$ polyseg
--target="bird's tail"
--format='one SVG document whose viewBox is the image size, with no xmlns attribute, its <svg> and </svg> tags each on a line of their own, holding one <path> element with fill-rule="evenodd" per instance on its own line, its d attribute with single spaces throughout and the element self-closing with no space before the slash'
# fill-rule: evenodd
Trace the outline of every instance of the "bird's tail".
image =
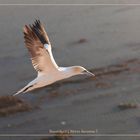
<svg viewBox="0 0 140 140">
<path fill-rule="evenodd" d="M 33 85 L 28 85 L 26 86 L 14 94 L 12 95 L 15 96 L 21 93 L 25 93 L 31 90 L 31 87 L 33 87 Z"/>
</svg>

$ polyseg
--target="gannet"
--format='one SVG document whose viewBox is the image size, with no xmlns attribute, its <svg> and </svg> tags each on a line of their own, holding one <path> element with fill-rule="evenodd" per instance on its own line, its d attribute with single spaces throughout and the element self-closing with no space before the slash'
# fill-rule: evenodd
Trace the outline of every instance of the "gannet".
<svg viewBox="0 0 140 140">
<path fill-rule="evenodd" d="M 31 25 L 25 25 L 23 29 L 25 44 L 31 56 L 32 65 L 37 72 L 37 76 L 34 80 L 30 82 L 23 88 L 14 94 L 14 96 L 19 94 L 20 93 L 24 93 L 43 87 L 52 84 L 57 81 L 71 77 L 76 75 L 83 74 L 87 74 L 92 76 L 96 76 L 95 75 L 83 67 L 81 66 L 60 67 L 57 65 L 52 54 L 52 49 L 51 44 L 49 40 L 48 36 L 43 25 L 40 21 L 41 20 L 35 20 L 35 22 Z"/>
</svg>

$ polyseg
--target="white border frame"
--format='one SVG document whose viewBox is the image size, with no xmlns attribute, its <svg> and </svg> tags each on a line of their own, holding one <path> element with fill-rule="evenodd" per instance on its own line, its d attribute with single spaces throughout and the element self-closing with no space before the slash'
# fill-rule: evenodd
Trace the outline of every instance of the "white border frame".
<svg viewBox="0 0 140 140">
<path fill-rule="evenodd" d="M 0 4 L 0 6 L 140 6 L 140 2 L 139 4 L 134 4 L 136 3 L 132 4 L 24 4 L 20 3 L 18 4 L 14 4 L 10 3 L 12 4 Z M 63 134 L 63 136 L 70 136 L 74 137 L 76 136 L 78 137 L 80 136 L 87 137 L 85 136 L 90 137 L 140 137 L 140 134 Z M 56 136 L 56 134 L 0 134 L 0 137 L 47 137 Z M 60 134 L 61 136 L 61 133 Z"/>
</svg>

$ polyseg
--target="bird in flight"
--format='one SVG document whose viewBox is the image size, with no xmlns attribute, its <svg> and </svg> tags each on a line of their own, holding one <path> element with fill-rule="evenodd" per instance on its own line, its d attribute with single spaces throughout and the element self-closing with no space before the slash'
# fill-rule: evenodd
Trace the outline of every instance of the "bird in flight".
<svg viewBox="0 0 140 140">
<path fill-rule="evenodd" d="M 14 96 L 19 94 L 20 93 L 25 93 L 51 84 L 57 81 L 71 77 L 76 75 L 83 74 L 87 74 L 92 76 L 96 76 L 95 75 L 84 68 L 85 67 L 79 66 L 61 67 L 58 66 L 55 61 L 53 57 L 52 52 L 51 44 L 49 40 L 48 36 L 43 25 L 40 21 L 41 20 L 37 20 L 33 23 L 35 24 L 29 25 L 30 26 L 25 25 L 23 30 L 25 42 L 25 46 L 26 46 L 30 54 L 31 58 L 32 64 L 34 68 L 37 72 L 37 76 L 34 80 L 30 82 L 23 88 L 14 94 Z"/>
</svg>

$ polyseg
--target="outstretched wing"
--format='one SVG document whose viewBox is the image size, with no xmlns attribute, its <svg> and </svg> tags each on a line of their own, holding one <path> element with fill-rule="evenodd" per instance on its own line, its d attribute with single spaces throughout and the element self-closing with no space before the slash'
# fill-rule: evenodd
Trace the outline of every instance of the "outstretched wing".
<svg viewBox="0 0 140 140">
<path fill-rule="evenodd" d="M 33 66 L 37 72 L 45 73 L 54 71 L 58 70 L 58 67 L 53 57 L 51 49 L 51 45 L 49 39 L 45 30 L 43 26 L 39 20 L 36 20 L 33 25 L 28 25 L 30 26 L 25 25 L 24 30 L 24 34 L 25 44 L 31 56 L 31 58 Z"/>
</svg>

